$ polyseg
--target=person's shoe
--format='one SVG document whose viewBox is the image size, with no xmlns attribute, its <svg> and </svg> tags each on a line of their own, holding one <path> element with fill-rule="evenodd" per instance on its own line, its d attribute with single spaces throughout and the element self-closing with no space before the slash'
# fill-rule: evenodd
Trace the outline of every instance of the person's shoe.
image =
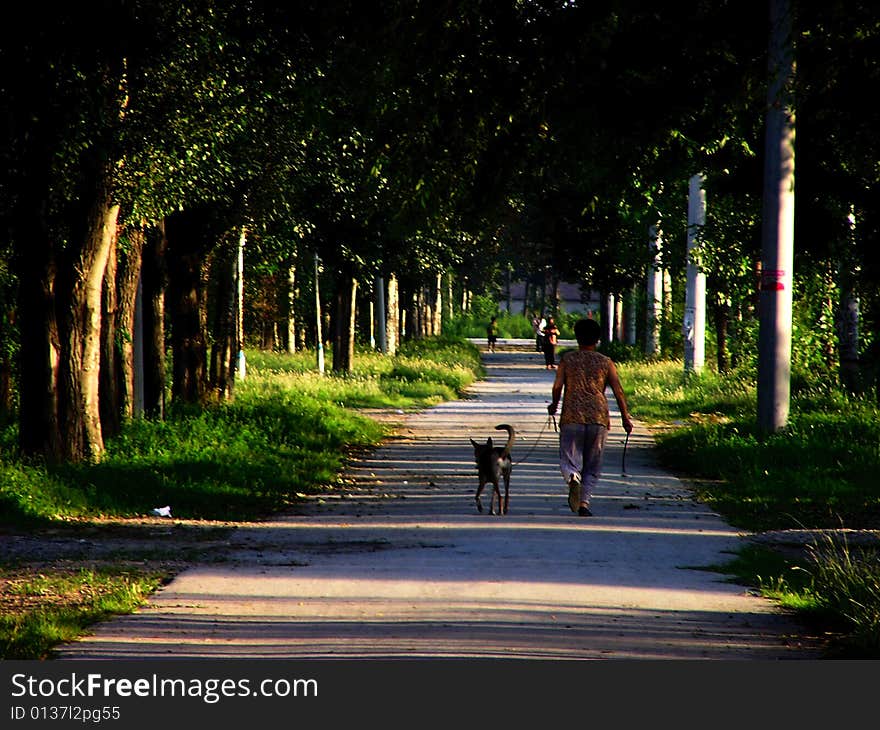
<svg viewBox="0 0 880 730">
<path fill-rule="evenodd" d="M 586 505 L 581 505 L 578 509 L 578 515 L 588 517 L 592 516 L 591 510 Z"/>
<path fill-rule="evenodd" d="M 569 482 L 568 504 L 572 512 L 577 512 L 581 497 L 581 482 L 577 478 L 572 477 Z"/>
</svg>

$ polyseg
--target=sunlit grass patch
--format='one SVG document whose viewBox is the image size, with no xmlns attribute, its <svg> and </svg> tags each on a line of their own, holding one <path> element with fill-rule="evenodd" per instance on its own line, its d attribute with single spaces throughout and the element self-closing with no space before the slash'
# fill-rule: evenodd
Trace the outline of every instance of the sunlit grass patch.
<svg viewBox="0 0 880 730">
<path fill-rule="evenodd" d="M 49 656 L 54 645 L 77 638 L 88 626 L 105 617 L 132 612 L 145 603 L 147 598 L 161 583 L 166 575 L 152 571 L 139 571 L 129 567 L 108 566 L 100 569 L 64 569 L 48 567 L 35 574 L 22 569 L 0 568 L 0 581 L 3 585 L 0 619 L 0 659 L 43 659 Z"/>
</svg>

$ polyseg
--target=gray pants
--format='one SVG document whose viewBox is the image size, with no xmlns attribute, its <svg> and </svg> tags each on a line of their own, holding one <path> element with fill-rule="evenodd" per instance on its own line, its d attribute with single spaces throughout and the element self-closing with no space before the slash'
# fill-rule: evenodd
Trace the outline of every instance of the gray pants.
<svg viewBox="0 0 880 730">
<path fill-rule="evenodd" d="M 589 504 L 593 488 L 598 481 L 601 472 L 604 449 L 608 429 L 598 424 L 567 424 L 560 427 L 560 440 L 559 449 L 560 469 L 567 485 L 573 476 L 578 478 L 582 483 L 581 502 Z"/>
</svg>

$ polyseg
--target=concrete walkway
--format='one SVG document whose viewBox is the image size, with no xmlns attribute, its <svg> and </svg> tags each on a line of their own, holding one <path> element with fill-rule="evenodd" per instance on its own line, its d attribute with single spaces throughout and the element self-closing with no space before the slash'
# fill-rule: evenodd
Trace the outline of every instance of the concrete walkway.
<svg viewBox="0 0 880 730">
<path fill-rule="evenodd" d="M 236 530 L 225 561 L 191 567 L 158 593 L 144 611 L 99 625 L 94 635 L 61 648 L 60 658 L 226 657 L 249 658 L 389 658 L 418 657 L 807 659 L 820 656 L 816 643 L 799 636 L 799 627 L 767 602 L 705 567 L 727 562 L 744 537 L 694 500 L 680 482 L 653 463 L 650 434 L 637 423 L 626 452 L 627 476 L 622 475 L 623 434 L 615 408 L 602 481 L 594 494 L 592 518 L 579 518 L 568 510 L 566 489 L 556 465 L 557 436 L 545 413 L 554 372 L 545 370 L 540 353 L 507 351 L 484 355 L 489 377 L 475 386 L 470 397 L 402 418 L 398 435 L 373 454 L 351 465 L 347 490 L 330 497 L 309 499 L 297 512 Z M 502 517 L 478 514 L 474 506 L 475 471 L 469 439 L 505 438 L 494 426 L 505 421 L 517 429 L 509 515 Z"/>
</svg>

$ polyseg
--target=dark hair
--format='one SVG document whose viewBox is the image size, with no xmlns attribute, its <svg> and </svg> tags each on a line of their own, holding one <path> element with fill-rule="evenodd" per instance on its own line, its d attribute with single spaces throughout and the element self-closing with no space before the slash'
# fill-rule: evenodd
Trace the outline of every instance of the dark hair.
<svg viewBox="0 0 880 730">
<path fill-rule="evenodd" d="M 574 333 L 579 346 L 585 346 L 595 345 L 599 341 L 601 334 L 601 329 L 599 323 L 593 319 L 579 319 L 574 326 Z"/>
</svg>

